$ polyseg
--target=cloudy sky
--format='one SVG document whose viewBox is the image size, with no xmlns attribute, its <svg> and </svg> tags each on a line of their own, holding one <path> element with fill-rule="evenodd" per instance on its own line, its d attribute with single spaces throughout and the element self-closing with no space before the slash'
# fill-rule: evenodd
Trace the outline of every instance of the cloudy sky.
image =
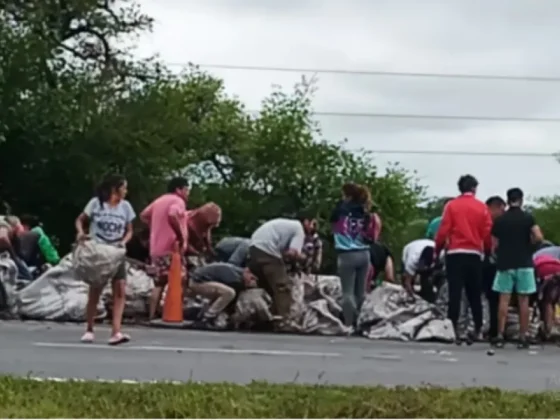
<svg viewBox="0 0 560 420">
<path fill-rule="evenodd" d="M 333 69 L 400 72 L 560 77 L 560 49 L 555 47 L 560 35 L 560 1 L 556 0 L 281 0 L 140 0 L 143 10 L 156 19 L 154 33 L 141 38 L 138 51 L 141 56 L 157 54 L 179 72 L 181 63 L 316 69 Z M 314 103 L 316 112 L 453 115 L 496 117 L 549 118 L 560 117 L 560 82 L 540 82 L 380 76 L 318 73 L 318 90 Z M 318 116 L 326 138 L 334 142 L 347 138 L 351 149 L 495 152 L 520 153 L 553 153 L 560 150 L 560 122 L 510 122 L 369 118 Z M 473 173 L 480 181 L 479 195 L 484 198 L 492 194 L 504 194 L 507 187 L 518 186 L 534 197 L 560 192 L 560 164 L 550 157 L 471 156 L 463 155 L 421 155 L 396 153 L 376 155 L 377 163 L 383 167 L 389 160 L 415 171 L 432 195 L 452 195 L 456 193 L 456 180 L 463 173 Z M 274 83 L 289 89 L 301 78 L 301 73 L 220 69 L 210 68 L 210 72 L 225 80 L 229 93 L 237 95 L 252 109 L 258 109 L 260 102 L 270 91 Z"/>
</svg>

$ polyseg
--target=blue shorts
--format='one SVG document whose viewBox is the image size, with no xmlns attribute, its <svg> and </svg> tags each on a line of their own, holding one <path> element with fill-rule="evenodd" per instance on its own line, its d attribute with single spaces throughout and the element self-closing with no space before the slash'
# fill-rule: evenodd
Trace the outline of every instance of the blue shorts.
<svg viewBox="0 0 560 420">
<path fill-rule="evenodd" d="M 515 290 L 516 293 L 522 295 L 528 295 L 536 293 L 536 280 L 533 268 L 519 268 L 521 269 L 516 269 L 497 271 L 493 285 L 493 290 L 499 293 L 510 294 Z"/>
</svg>

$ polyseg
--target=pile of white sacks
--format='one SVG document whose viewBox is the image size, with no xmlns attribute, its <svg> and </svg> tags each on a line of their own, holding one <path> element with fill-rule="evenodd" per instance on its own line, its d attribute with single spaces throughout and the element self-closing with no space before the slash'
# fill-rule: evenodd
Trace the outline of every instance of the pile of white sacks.
<svg viewBox="0 0 560 420">
<path fill-rule="evenodd" d="M 18 291 L 15 264 L 5 254 L 0 256 L 0 300 L 4 307 L 0 309 L 5 317 L 39 320 L 84 322 L 88 285 L 75 279 L 70 254 L 63 258 L 59 265 L 53 267 L 32 283 Z M 445 318 L 446 296 L 446 286 L 441 289 L 437 305 L 429 304 L 418 297 L 414 303 L 410 303 L 400 285 L 383 284 L 367 296 L 358 320 L 358 326 L 366 337 L 373 339 L 392 339 L 409 341 L 430 340 L 451 341 L 455 338 L 450 322 Z M 294 277 L 294 304 L 292 309 L 293 327 L 295 331 L 305 334 L 334 335 L 347 335 L 352 331 L 340 321 L 342 292 L 339 278 L 335 276 L 315 275 Z M 270 309 L 271 298 L 263 289 L 251 289 L 241 293 L 236 302 L 235 308 L 230 320 L 224 313 L 220 318 L 221 323 L 231 322 L 239 329 L 249 329 L 272 320 Z M 127 263 L 128 272 L 126 294 L 125 318 L 138 322 L 146 319 L 153 280 L 135 264 Z M 207 302 L 197 297 L 185 298 L 184 309 L 186 319 L 192 318 Z M 104 290 L 98 309 L 98 319 L 107 318 L 111 305 L 111 291 L 109 286 Z M 517 317 L 513 313 L 508 322 L 508 336 L 515 337 L 517 326 Z M 469 320 L 465 301 L 461 323 L 467 328 Z M 533 324 L 532 329 L 534 335 L 538 326 Z M 488 314 L 485 305 L 485 321 Z"/>
</svg>

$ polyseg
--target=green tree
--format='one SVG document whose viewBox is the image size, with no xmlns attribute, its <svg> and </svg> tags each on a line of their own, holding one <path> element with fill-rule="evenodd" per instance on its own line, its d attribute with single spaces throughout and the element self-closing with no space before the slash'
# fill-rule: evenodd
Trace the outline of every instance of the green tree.
<svg viewBox="0 0 560 420">
<path fill-rule="evenodd" d="M 536 221 L 542 229 L 545 239 L 552 241 L 556 244 L 560 244 L 560 196 L 556 195 L 554 196 L 538 198 L 535 205 L 531 210 L 535 217 Z"/>
<path fill-rule="evenodd" d="M 225 95 L 223 82 L 193 67 L 172 78 L 164 67 L 152 61 L 133 61 L 126 50 L 115 48 L 115 42 L 150 27 L 151 20 L 137 9 L 134 3 L 77 0 L 70 2 L 5 2 L 0 31 L 3 59 L 0 64 L 0 134 L 0 192 L 16 213 L 30 212 L 40 214 L 49 229 L 62 237 L 64 243 L 69 243 L 73 235 L 72 221 L 90 196 L 95 182 L 104 172 L 117 171 L 125 173 L 130 182 L 131 200 L 138 210 L 162 190 L 166 179 L 172 174 L 185 173 L 197 182 L 192 197 L 192 206 L 211 200 L 221 204 L 225 221 L 218 234 L 248 235 L 264 220 L 278 216 L 292 216 L 302 209 L 312 210 L 319 216 L 324 236 L 330 237 L 327 220 L 344 182 L 355 181 L 369 186 L 384 224 L 383 237 L 394 248 L 400 247 L 406 239 L 406 227 L 419 216 L 418 205 L 424 193 L 413 175 L 396 164 L 381 174 L 368 152 L 352 153 L 345 149 L 345 142 L 337 144 L 325 140 L 313 116 L 312 101 L 316 81 L 303 79 L 290 93 L 276 87 L 264 101 L 258 115 L 248 114 L 240 100 Z"/>
</svg>

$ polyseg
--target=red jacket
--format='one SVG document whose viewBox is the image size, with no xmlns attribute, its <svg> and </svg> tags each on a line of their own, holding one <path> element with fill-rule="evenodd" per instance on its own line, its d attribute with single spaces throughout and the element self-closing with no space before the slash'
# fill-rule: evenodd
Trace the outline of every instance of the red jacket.
<svg viewBox="0 0 560 420">
<path fill-rule="evenodd" d="M 491 246 L 491 234 L 492 222 L 491 217 L 486 205 L 482 202 L 475 198 L 473 194 L 468 193 L 455 198 L 446 205 L 442 216 L 442 220 L 435 239 L 435 250 L 438 256 L 441 250 L 445 248 L 448 253 L 477 253 L 482 254 L 486 251 L 489 251 Z"/>
</svg>

